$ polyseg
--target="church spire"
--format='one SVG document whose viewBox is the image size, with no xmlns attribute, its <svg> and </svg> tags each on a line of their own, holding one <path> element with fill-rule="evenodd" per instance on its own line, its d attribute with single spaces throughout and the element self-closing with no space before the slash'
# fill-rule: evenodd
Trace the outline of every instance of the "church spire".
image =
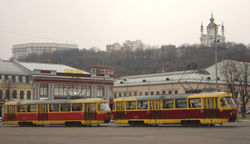
<svg viewBox="0 0 250 144">
<path fill-rule="evenodd" d="M 222 36 L 224 36 L 224 25 L 222 20 L 221 32 Z"/>
<path fill-rule="evenodd" d="M 214 22 L 213 13 L 211 13 L 211 15 L 210 22 L 213 23 Z"/>
<path fill-rule="evenodd" d="M 201 20 L 201 28 L 200 26 L 201 37 L 203 34 L 203 22 Z"/>
</svg>

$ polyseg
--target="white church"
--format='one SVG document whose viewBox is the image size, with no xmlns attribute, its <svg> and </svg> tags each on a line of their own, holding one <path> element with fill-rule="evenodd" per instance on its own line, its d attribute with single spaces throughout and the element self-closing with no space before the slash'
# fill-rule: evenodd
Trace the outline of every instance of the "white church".
<svg viewBox="0 0 250 144">
<path fill-rule="evenodd" d="M 218 34 L 218 29 L 219 25 L 217 25 L 214 21 L 213 14 L 212 14 L 210 19 L 210 23 L 207 26 L 207 34 L 202 33 L 204 32 L 203 28 L 203 24 L 201 24 L 200 32 L 201 30 L 200 43 L 201 45 L 210 46 L 212 46 L 215 42 L 219 43 L 223 43 L 225 42 L 224 27 L 223 23 L 222 22 L 221 29 L 221 35 Z"/>
</svg>

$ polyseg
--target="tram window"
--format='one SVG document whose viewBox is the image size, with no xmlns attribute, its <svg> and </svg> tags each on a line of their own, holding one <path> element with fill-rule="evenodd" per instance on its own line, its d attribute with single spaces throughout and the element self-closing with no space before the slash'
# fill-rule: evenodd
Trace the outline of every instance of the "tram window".
<svg viewBox="0 0 250 144">
<path fill-rule="evenodd" d="M 80 103 L 73 103 L 72 106 L 72 111 L 82 111 L 82 104 Z"/>
<path fill-rule="evenodd" d="M 116 111 L 123 111 L 124 109 L 124 107 L 123 102 L 117 102 L 116 105 Z"/>
<path fill-rule="evenodd" d="M 92 112 L 96 112 L 96 104 L 92 104 Z"/>
<path fill-rule="evenodd" d="M 61 111 L 70 111 L 70 104 L 61 104 Z"/>
<path fill-rule="evenodd" d="M 97 106 L 99 107 L 99 111 L 110 111 L 110 107 L 109 107 L 108 103 L 101 103 Z"/>
<path fill-rule="evenodd" d="M 224 107 L 235 107 L 236 105 L 232 98 L 230 97 L 224 97 L 220 99 L 221 106 Z"/>
<path fill-rule="evenodd" d="M 137 104 L 137 109 L 147 109 L 148 107 L 147 101 L 138 101 Z"/>
<path fill-rule="evenodd" d="M 25 109 L 26 105 L 18 105 L 17 108 L 17 112 L 25 112 L 26 110 Z"/>
<path fill-rule="evenodd" d="M 129 101 L 127 102 L 126 103 L 126 109 L 129 110 L 136 109 L 136 102 L 134 101 Z"/>
<path fill-rule="evenodd" d="M 36 112 L 36 105 L 34 104 L 30 105 L 27 105 L 27 112 Z"/>
<path fill-rule="evenodd" d="M 59 112 L 59 104 L 50 104 L 49 106 L 50 112 Z"/>
<path fill-rule="evenodd" d="M 187 108 L 187 104 L 186 99 L 180 99 L 176 100 L 176 108 Z"/>
<path fill-rule="evenodd" d="M 201 99 L 197 98 L 192 98 L 190 99 L 189 100 L 189 108 L 200 108 L 201 106 Z"/>
<path fill-rule="evenodd" d="M 216 97 L 215 100 L 215 108 L 218 108 L 218 101 Z"/>
<path fill-rule="evenodd" d="M 173 100 L 163 100 L 162 102 L 162 106 L 163 108 L 167 108 L 168 109 L 173 108 Z"/>
</svg>

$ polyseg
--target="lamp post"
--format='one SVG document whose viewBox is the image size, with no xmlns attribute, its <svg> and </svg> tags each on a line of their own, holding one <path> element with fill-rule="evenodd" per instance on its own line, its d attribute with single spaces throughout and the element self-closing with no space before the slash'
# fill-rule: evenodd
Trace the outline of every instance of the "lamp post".
<svg viewBox="0 0 250 144">
<path fill-rule="evenodd" d="M 220 26 L 216 24 L 215 25 L 215 38 L 214 42 L 215 52 L 215 71 L 216 85 L 216 93 L 218 90 L 218 79 L 217 66 L 217 26 Z M 219 40 L 218 41 L 219 43 Z"/>
</svg>

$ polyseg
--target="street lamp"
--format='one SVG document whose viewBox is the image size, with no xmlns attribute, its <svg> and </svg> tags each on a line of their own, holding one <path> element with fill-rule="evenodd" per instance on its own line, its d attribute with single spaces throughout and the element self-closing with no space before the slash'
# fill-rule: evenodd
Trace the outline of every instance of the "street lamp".
<svg viewBox="0 0 250 144">
<path fill-rule="evenodd" d="M 215 52 L 215 71 L 216 85 L 216 93 L 218 90 L 218 80 L 217 65 L 217 43 L 218 41 L 219 43 L 219 39 L 217 42 L 217 28 L 219 25 L 215 24 L 215 38 L 214 42 Z"/>
</svg>

